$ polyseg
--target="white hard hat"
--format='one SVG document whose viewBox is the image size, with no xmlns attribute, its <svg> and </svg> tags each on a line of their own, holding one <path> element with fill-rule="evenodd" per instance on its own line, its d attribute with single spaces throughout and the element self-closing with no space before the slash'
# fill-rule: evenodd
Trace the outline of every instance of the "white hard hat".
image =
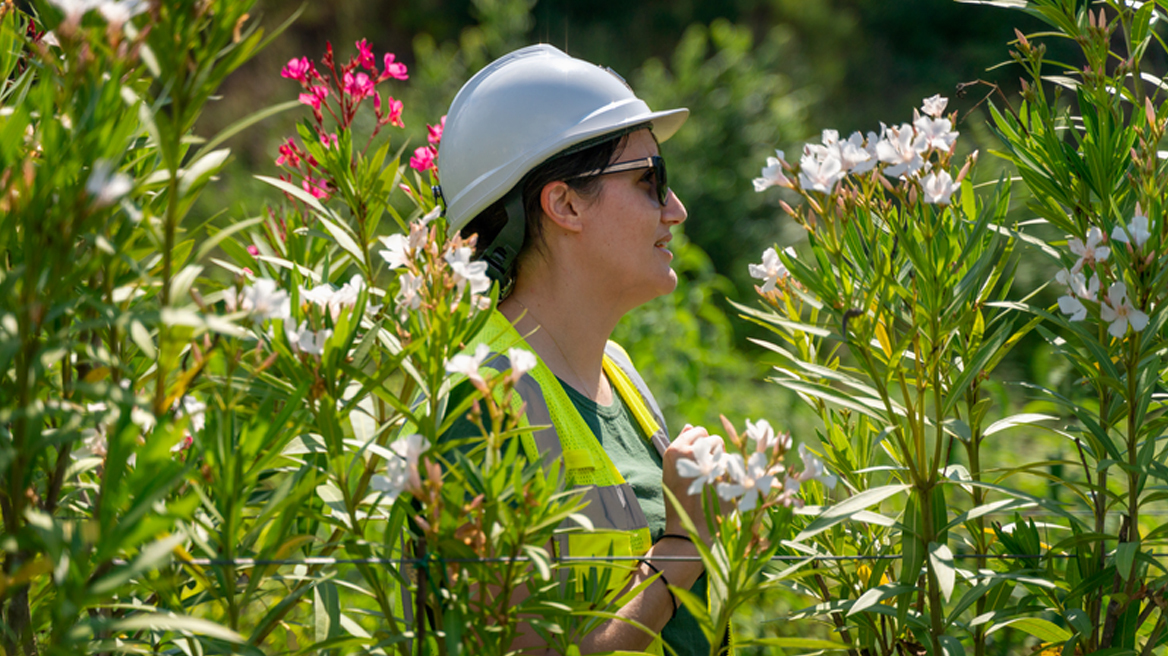
<svg viewBox="0 0 1168 656">
<path fill-rule="evenodd" d="M 687 108 L 654 112 L 634 94 L 625 81 L 610 70 L 570 56 L 550 45 L 535 45 L 511 52 L 483 69 L 461 88 L 448 111 L 438 161 L 438 175 L 446 208 L 447 226 L 452 234 L 467 225 L 478 214 L 512 190 L 533 168 L 569 147 L 643 124 L 650 124 L 659 143 L 671 137 L 689 116 Z"/>
</svg>

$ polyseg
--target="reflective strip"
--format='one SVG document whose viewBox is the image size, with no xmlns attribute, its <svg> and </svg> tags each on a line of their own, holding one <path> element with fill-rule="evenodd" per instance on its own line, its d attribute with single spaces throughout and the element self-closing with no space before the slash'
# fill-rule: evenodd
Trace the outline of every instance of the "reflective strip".
<svg viewBox="0 0 1168 656">
<path fill-rule="evenodd" d="M 606 358 L 611 360 L 631 383 L 656 420 L 659 428 L 649 437 L 662 458 L 671 441 L 663 415 L 655 399 L 642 378 L 636 370 L 626 352 L 617 343 L 609 341 L 606 346 L 605 352 Z M 627 398 L 625 403 L 630 403 Z"/>
<path fill-rule="evenodd" d="M 633 488 L 627 483 L 611 486 L 592 486 L 586 489 L 581 499 L 588 504 L 577 513 L 588 518 L 598 530 L 630 531 L 648 527 L 648 522 L 635 496 Z"/>
<path fill-rule="evenodd" d="M 529 374 L 525 374 L 514 387 L 514 391 L 526 403 L 525 414 L 529 425 L 546 427 L 532 432 L 531 435 L 536 451 L 541 455 L 545 468 L 559 460 L 563 454 L 561 444 L 552 422 L 550 411 L 539 385 Z M 489 356 L 483 366 L 501 373 L 512 368 L 509 358 L 502 354 L 495 354 L 493 357 Z"/>
</svg>

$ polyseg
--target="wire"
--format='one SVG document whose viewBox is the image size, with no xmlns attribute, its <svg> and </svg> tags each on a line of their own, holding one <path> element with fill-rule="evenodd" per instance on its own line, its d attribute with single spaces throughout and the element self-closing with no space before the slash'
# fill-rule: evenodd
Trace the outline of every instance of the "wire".
<svg viewBox="0 0 1168 656">
<path fill-rule="evenodd" d="M 187 565 L 222 567 L 229 566 L 242 567 L 316 565 L 415 565 L 431 562 L 458 564 L 529 562 L 531 558 L 526 556 L 482 558 L 435 558 L 336 558 L 312 557 L 300 559 L 257 559 L 243 558 L 233 559 L 185 558 L 180 561 Z M 803 561 L 830 562 L 902 560 L 903 555 L 821 555 L 817 556 L 777 555 L 771 558 L 771 562 L 794 562 Z M 1070 554 L 953 554 L 954 560 L 1036 560 L 1046 558 L 1071 558 Z M 638 561 L 643 557 L 633 556 L 567 556 L 548 559 L 558 563 Z M 701 562 L 700 556 L 653 556 L 654 561 L 681 562 Z M 1168 558 L 1168 553 L 1151 553 L 1146 555 L 1156 558 Z"/>
</svg>

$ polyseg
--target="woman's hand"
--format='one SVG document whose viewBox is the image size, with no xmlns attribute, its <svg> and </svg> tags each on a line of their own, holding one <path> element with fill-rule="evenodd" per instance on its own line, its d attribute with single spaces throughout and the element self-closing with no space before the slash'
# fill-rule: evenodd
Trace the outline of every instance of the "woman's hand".
<svg viewBox="0 0 1168 656">
<path fill-rule="evenodd" d="M 695 459 L 694 446 L 698 441 L 711 437 L 704 427 L 694 427 L 688 424 L 672 442 L 663 457 L 663 486 L 669 489 L 678 500 L 682 508 L 697 527 L 700 539 L 708 543 L 710 538 L 703 506 L 703 494 L 689 495 L 688 489 L 693 480 L 681 476 L 678 472 L 677 463 L 682 458 Z M 666 501 L 666 533 L 681 534 L 687 533 L 673 504 Z"/>
</svg>

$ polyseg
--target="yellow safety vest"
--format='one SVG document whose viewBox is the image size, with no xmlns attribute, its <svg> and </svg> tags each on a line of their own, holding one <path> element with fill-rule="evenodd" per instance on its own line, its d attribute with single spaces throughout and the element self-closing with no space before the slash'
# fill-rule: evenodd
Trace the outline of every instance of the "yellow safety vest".
<svg viewBox="0 0 1168 656">
<path fill-rule="evenodd" d="M 567 487 L 586 488 L 583 499 L 589 503 L 581 511 L 591 522 L 595 530 L 567 532 L 557 537 L 554 545 L 556 557 L 618 557 L 641 556 L 653 545 L 648 523 L 632 489 L 611 460 L 552 372 L 537 356 L 537 366 L 517 382 L 515 388 L 520 398 L 514 402 L 526 404 L 521 426 L 548 426 L 522 436 L 523 447 L 529 461 L 550 463 L 560 460 L 564 465 Z M 622 348 L 609 341 L 603 361 L 604 372 L 648 438 L 662 456 L 670 441 L 663 418 L 655 400 Z M 532 350 L 505 316 L 495 309 L 480 333 L 468 345 L 469 350 L 484 342 L 496 354 L 483 366 L 500 372 L 512 368 L 504 352 L 512 346 Z M 571 567 L 580 575 L 587 575 L 589 570 L 604 566 L 600 560 Z M 647 649 L 650 654 L 664 654 L 659 636 Z M 622 588 L 624 576 L 614 576 L 610 579 Z"/>
</svg>

